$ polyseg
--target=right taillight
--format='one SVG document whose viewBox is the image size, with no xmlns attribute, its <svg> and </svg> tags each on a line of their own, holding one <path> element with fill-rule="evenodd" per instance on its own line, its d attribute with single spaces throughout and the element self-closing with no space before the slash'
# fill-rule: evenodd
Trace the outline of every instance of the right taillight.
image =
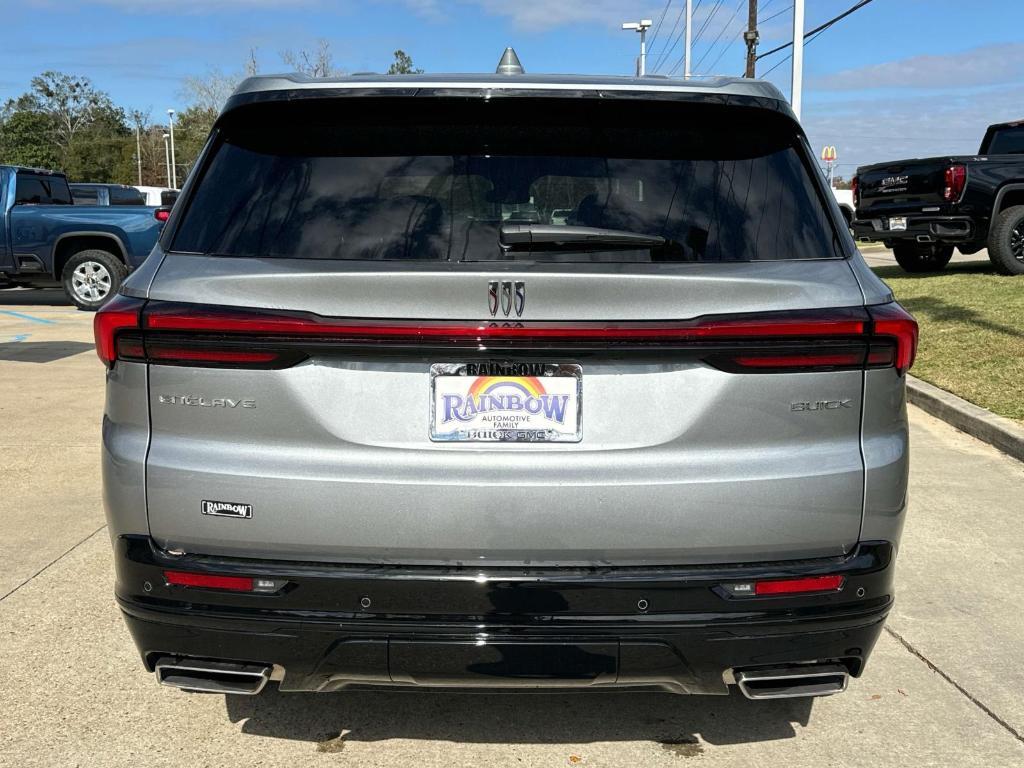
<svg viewBox="0 0 1024 768">
<path fill-rule="evenodd" d="M 860 199 L 859 184 L 859 180 L 858 176 L 853 176 L 851 183 L 851 188 L 853 203 L 855 209 L 859 208 Z"/>
<path fill-rule="evenodd" d="M 943 196 L 946 201 L 951 202 L 959 202 L 966 184 L 967 169 L 965 165 L 959 164 L 954 164 L 945 169 L 944 176 L 944 187 Z"/>
<path fill-rule="evenodd" d="M 894 347 L 892 363 L 901 374 L 909 370 L 915 361 L 919 330 L 917 322 L 905 309 L 895 302 L 867 307 L 872 320 L 872 338 L 881 341 L 890 340 Z"/>
</svg>

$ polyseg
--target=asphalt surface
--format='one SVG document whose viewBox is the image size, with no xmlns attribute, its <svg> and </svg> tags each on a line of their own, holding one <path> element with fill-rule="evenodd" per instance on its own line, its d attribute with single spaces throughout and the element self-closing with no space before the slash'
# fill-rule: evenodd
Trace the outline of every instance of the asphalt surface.
<svg viewBox="0 0 1024 768">
<path fill-rule="evenodd" d="M 282 695 L 272 690 L 254 698 L 188 694 L 159 686 L 143 670 L 112 599 L 112 566 L 100 502 L 98 448 L 104 372 L 91 347 L 91 316 L 65 305 L 57 291 L 0 290 L 0 687 L 0 766 L 284 766 L 345 764 L 363 766 L 645 766 L 649 765 L 780 766 L 1024 766 L 1024 641 L 1024 465 L 912 408 L 911 507 L 899 560 L 897 604 L 865 673 L 844 695 L 810 701 L 750 702 L 740 697 L 695 697 L 607 692 L 510 696 L 395 692 Z"/>
<path fill-rule="evenodd" d="M 862 245 L 860 250 L 869 266 L 873 267 L 897 265 L 891 251 L 880 244 Z M 969 255 L 964 255 L 955 250 L 950 263 L 978 262 L 985 263 L 990 262 L 986 248 L 976 253 Z"/>
</svg>

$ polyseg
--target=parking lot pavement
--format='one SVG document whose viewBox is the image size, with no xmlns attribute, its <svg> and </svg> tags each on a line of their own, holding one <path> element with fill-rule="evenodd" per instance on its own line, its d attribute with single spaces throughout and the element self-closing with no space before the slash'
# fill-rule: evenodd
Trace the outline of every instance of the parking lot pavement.
<svg viewBox="0 0 1024 768">
<path fill-rule="evenodd" d="M 0 290 L 0 519 L 4 524 L 0 549 L 0 766 L 326 765 L 449 766 L 461 765 L 598 766 L 669 765 L 695 758 L 714 766 L 1019 766 L 1024 764 L 1024 670 L 1019 662 L 1024 612 L 1024 470 L 1020 464 L 912 408 L 912 500 L 898 571 L 899 600 L 866 672 L 844 695 L 813 701 L 750 702 L 740 697 L 701 697 L 616 693 L 516 695 L 391 692 L 284 695 L 271 690 L 252 698 L 192 694 L 159 687 L 144 673 L 111 596 L 112 570 L 99 499 L 98 448 L 103 371 L 89 345 L 91 316 L 28 294 L 18 300 Z"/>
<path fill-rule="evenodd" d="M 897 264 L 891 250 L 885 248 L 879 244 L 859 244 L 859 248 L 869 266 L 873 267 L 896 266 Z M 969 255 L 964 255 L 955 250 L 950 263 L 979 262 L 990 265 L 987 250 L 983 249 L 977 253 Z"/>
</svg>

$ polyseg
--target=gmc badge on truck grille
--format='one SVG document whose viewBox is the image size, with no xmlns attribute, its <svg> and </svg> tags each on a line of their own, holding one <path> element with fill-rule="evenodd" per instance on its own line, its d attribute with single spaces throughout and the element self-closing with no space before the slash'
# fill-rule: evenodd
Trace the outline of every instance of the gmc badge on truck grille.
<svg viewBox="0 0 1024 768">
<path fill-rule="evenodd" d="M 219 516 L 235 518 L 248 519 L 252 518 L 253 509 L 252 505 L 239 503 L 205 500 L 201 501 L 201 511 L 203 515 Z"/>
</svg>

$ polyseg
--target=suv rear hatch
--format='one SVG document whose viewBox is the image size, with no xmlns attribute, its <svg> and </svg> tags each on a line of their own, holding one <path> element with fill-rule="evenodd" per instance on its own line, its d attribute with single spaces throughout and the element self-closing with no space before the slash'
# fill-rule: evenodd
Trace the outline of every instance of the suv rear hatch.
<svg viewBox="0 0 1024 768">
<path fill-rule="evenodd" d="M 122 354 L 149 360 L 152 433 L 146 473 L 151 535 L 164 547 L 198 553 L 341 562 L 604 565 L 732 562 L 839 555 L 859 539 L 864 479 L 859 437 L 866 342 L 862 293 L 842 253 L 797 125 L 782 113 L 750 106 L 530 96 L 483 99 L 420 91 L 419 96 L 266 102 L 228 110 L 163 239 L 167 254 L 150 288 L 143 339 Z"/>
</svg>

